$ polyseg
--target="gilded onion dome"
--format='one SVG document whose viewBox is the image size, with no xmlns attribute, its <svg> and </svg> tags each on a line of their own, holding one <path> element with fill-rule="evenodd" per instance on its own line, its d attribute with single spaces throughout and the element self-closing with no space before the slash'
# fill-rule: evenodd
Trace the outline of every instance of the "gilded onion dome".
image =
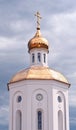
<svg viewBox="0 0 76 130">
<path fill-rule="evenodd" d="M 29 51 L 34 48 L 44 48 L 48 50 L 49 47 L 48 42 L 44 37 L 42 37 L 40 30 L 41 29 L 37 29 L 37 31 L 34 37 L 30 40 L 29 39 L 28 46 Z"/>
<path fill-rule="evenodd" d="M 43 37 L 42 36 L 40 30 L 40 21 L 41 17 L 39 12 L 36 12 L 38 13 L 34 15 L 37 16 L 37 31 L 34 37 L 30 40 L 29 39 L 28 45 L 28 47 L 29 53 L 31 49 L 38 48 L 44 48 L 48 50 L 48 41 Z"/>
</svg>

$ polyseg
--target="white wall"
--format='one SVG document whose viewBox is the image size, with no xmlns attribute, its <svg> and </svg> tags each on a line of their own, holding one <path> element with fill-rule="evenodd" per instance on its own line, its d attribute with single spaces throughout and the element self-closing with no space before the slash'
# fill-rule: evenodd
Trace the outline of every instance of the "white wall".
<svg viewBox="0 0 76 130">
<path fill-rule="evenodd" d="M 66 84 L 51 80 L 26 80 L 24 81 L 19 82 L 11 84 L 10 83 L 9 89 L 10 87 L 10 130 L 16 130 L 16 114 L 17 110 L 20 110 L 22 114 L 22 130 L 37 130 L 37 117 L 36 115 L 37 109 L 41 109 L 43 112 L 43 129 L 46 130 L 58 130 L 58 110 L 62 110 L 63 114 L 63 121 L 64 119 L 63 125 L 65 126 L 65 123 L 66 124 L 66 129 L 64 127 L 63 130 L 70 130 L 68 125 L 69 121 L 67 121 L 68 119 L 68 85 Z M 58 97 L 59 92 L 62 92 L 64 95 L 66 102 L 64 108 L 64 103 L 58 103 L 57 97 Z M 41 94 L 43 95 L 43 99 L 40 101 L 37 100 L 36 97 L 37 94 Z M 18 103 L 17 101 L 17 97 L 20 96 L 22 97 L 22 101 Z M 66 111 L 66 118 L 65 116 L 65 112 L 63 111 Z"/>
</svg>

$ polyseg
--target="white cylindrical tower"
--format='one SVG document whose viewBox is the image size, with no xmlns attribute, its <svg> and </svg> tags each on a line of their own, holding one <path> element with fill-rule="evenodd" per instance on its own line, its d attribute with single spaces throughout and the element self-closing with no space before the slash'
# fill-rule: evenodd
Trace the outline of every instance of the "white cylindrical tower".
<svg viewBox="0 0 76 130">
<path fill-rule="evenodd" d="M 37 24 L 38 22 L 37 31 L 35 35 L 28 43 L 28 49 L 30 56 L 31 64 L 29 68 L 27 69 L 22 70 L 15 74 L 11 79 L 8 84 L 8 89 L 10 93 L 10 115 L 9 119 L 10 121 L 9 126 L 9 130 L 69 130 L 69 116 L 68 97 L 68 90 L 70 85 L 66 78 L 60 73 L 49 68 L 47 60 L 49 48 L 48 41 L 44 38 L 42 36 L 40 32 L 40 28 L 39 21 L 38 19 Z M 38 12 L 37 13 L 37 17 L 40 18 L 41 18 Z"/>
</svg>

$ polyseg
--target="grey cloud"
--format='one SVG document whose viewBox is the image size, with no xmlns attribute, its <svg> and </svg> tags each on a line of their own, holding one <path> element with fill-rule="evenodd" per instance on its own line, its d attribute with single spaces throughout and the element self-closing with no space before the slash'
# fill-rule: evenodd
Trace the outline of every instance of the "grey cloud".
<svg viewBox="0 0 76 130">
<path fill-rule="evenodd" d="M 9 128 L 9 126 L 7 125 L 0 125 L 0 129 L 3 130 L 8 130 Z"/>
<path fill-rule="evenodd" d="M 55 11 L 54 14 L 58 13 L 57 12 L 59 13 L 58 9 L 59 11 L 59 9 L 63 10 L 62 9 L 66 11 L 67 7 L 68 6 L 69 6 L 69 4 L 74 7 L 75 4 L 74 4 L 75 2 L 75 1 L 71 3 L 71 2 L 67 0 L 65 1 L 58 0 L 50 1 L 48 1 L 45 5 L 45 2 L 43 1 L 36 2 L 35 0 L 29 2 L 29 1 L 24 2 L 26 1 L 22 0 L 24 1 L 11 1 L 7 0 L 6 2 L 4 1 L 2 2 L 1 0 L 1 5 L 0 16 L 1 20 L 0 18 L 0 33 L 1 37 L 3 35 L 7 37 L 9 37 L 10 35 L 10 37 L 14 35 L 15 36 L 19 35 L 19 32 L 15 32 L 15 31 L 11 29 L 10 25 L 13 25 L 17 23 L 17 27 L 18 25 L 17 21 L 22 21 L 28 17 L 28 21 L 27 22 L 30 20 L 31 20 L 33 25 L 34 25 L 32 19 L 33 16 L 34 18 L 33 13 L 35 13 L 36 10 L 37 12 L 37 8 L 41 10 L 39 11 L 41 11 L 43 16 L 45 17 L 49 15 L 49 11 L 51 15 L 52 14 L 54 13 L 51 11 Z M 12 28 L 15 29 L 15 28 L 17 29 L 16 25 Z M 27 27 L 26 24 L 26 20 L 25 23 L 25 28 Z M 29 22 L 28 27 L 29 29 L 30 27 L 29 28 L 30 23 Z M 60 13 L 61 13 L 65 11 L 60 11 Z M 72 7 L 68 7 L 69 9 L 72 8 Z M 64 5 L 66 8 L 66 9 L 63 7 Z M 43 15 L 44 13 L 45 15 L 45 16 Z M 74 5 L 72 5 L 73 3 Z M 47 15 L 46 13 L 47 11 Z M 26 31 L 28 31 L 27 29 Z"/>
<path fill-rule="evenodd" d="M 75 107 L 70 107 L 70 114 L 71 118 L 70 119 L 70 123 L 76 124 L 76 111 Z"/>
</svg>

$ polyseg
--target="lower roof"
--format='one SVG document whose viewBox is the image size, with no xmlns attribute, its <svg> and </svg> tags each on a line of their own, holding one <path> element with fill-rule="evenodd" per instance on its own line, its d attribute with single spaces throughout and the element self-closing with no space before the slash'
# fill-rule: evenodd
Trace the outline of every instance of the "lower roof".
<svg viewBox="0 0 76 130">
<path fill-rule="evenodd" d="M 38 79 L 43 80 L 56 80 L 64 83 L 69 84 L 69 83 L 65 77 L 60 73 L 56 71 L 51 69 L 48 67 L 37 66 L 33 66 L 27 69 L 22 70 L 14 75 L 11 79 L 8 84 L 14 83 L 20 81 L 25 80 L 29 80 L 27 79 L 31 80 L 35 79 L 33 80 L 40 80 Z"/>
</svg>

